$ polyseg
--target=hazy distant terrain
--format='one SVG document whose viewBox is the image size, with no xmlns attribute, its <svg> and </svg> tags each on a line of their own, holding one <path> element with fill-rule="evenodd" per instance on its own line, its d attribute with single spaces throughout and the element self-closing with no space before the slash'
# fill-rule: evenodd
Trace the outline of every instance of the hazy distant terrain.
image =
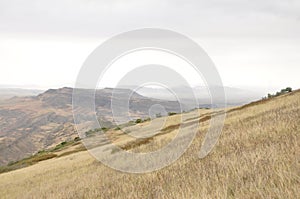
<svg viewBox="0 0 300 199">
<path fill-rule="evenodd" d="M 200 128 L 193 143 L 183 156 L 172 165 L 158 171 L 141 175 L 128 174 L 116 171 L 100 163 L 86 151 L 76 152 L 78 144 L 67 147 L 50 159 L 38 163 L 32 166 L 0 175 L 0 192 L 3 198 L 126 198 L 298 198 L 300 191 L 300 158 L 300 90 L 280 96 L 259 101 L 243 106 L 227 109 L 227 116 L 221 137 L 210 155 L 202 160 L 198 158 L 200 147 L 210 123 L 210 119 L 207 115 L 215 116 L 219 113 L 212 110 L 199 109 L 201 116 L 194 118 L 191 113 L 183 113 L 190 118 L 184 121 L 183 134 L 190 134 L 188 123 L 200 123 Z M 112 129 L 107 132 L 113 142 L 125 150 L 134 151 L 151 151 L 166 145 L 177 133 L 181 115 L 177 114 L 167 118 L 167 122 L 164 128 L 158 131 L 156 136 L 143 140 L 129 138 L 119 130 Z M 148 125 L 150 121 L 130 127 L 128 129 L 137 129 L 141 126 Z M 111 151 L 111 158 L 117 152 Z M 163 120 L 166 118 L 159 118 L 154 120 Z M 62 158 L 59 154 L 65 154 Z"/>
<path fill-rule="evenodd" d="M 43 92 L 43 90 L 26 89 L 14 88 L 1 88 L 0 86 L 0 101 L 2 100 L 6 100 L 13 97 L 31 96 L 35 96 Z"/>
<path fill-rule="evenodd" d="M 64 140 L 74 138 L 77 134 L 74 129 L 73 121 L 72 102 L 72 98 L 73 88 L 50 89 L 45 92 L 39 90 L 11 89 L 0 88 L 0 97 L 3 97 L 0 106 L 0 150 L 1 154 L 0 161 L 0 165 L 20 159 L 35 152 L 40 149 L 50 147 Z M 167 90 L 161 89 L 143 87 L 136 92 L 132 92 L 132 86 L 127 88 L 117 89 L 118 97 L 119 101 L 125 100 L 130 96 L 130 115 L 132 119 L 149 117 L 149 110 L 152 105 L 159 104 L 165 108 L 166 113 L 161 113 L 166 116 L 168 112 L 180 112 L 180 107 L 178 103 L 172 100 L 177 100 Z M 112 88 L 97 90 L 96 95 L 95 108 L 98 117 L 105 115 L 103 119 L 107 121 L 112 121 L 113 119 L 111 108 Z M 181 106 L 186 111 L 194 108 L 201 107 L 206 108 L 211 106 L 210 95 L 204 87 L 198 87 L 194 88 L 195 95 L 199 101 L 199 105 L 189 104 L 189 100 L 194 98 L 182 87 L 178 87 L 173 90 L 179 93 L 186 97 L 185 104 Z M 259 94 L 250 92 L 244 90 L 225 87 L 225 91 L 227 96 L 227 103 L 230 105 L 240 105 L 258 98 Z M 223 107 L 223 102 L 216 101 L 213 107 Z M 213 89 L 223 89 L 218 86 Z M 124 122 L 128 121 L 125 118 Z M 11 98 L 13 96 L 20 96 Z M 88 101 L 91 99 L 84 99 Z"/>
<path fill-rule="evenodd" d="M 74 128 L 74 122 L 72 108 L 72 98 L 73 88 L 62 88 L 60 89 L 50 89 L 43 93 L 36 96 L 24 97 L 18 97 L 6 100 L 0 105 L 0 165 L 23 158 L 41 149 L 50 147 L 62 141 L 73 138 L 78 135 Z M 128 96 L 131 96 L 130 101 L 130 115 L 132 119 L 149 117 L 149 108 L 154 104 L 160 104 L 165 107 L 166 111 L 171 112 L 176 112 L 180 111 L 179 106 L 177 102 L 158 100 L 144 97 L 127 89 L 118 89 L 118 100 L 126 100 Z M 111 121 L 113 118 L 111 108 L 112 89 L 96 90 L 95 110 L 98 115 L 105 115 L 104 120 Z M 86 107 L 80 107 L 84 110 Z"/>
<path fill-rule="evenodd" d="M 144 96 L 149 97 L 166 100 L 176 100 L 176 96 L 170 91 L 172 90 L 175 94 L 179 92 L 181 96 L 185 96 L 186 100 L 197 98 L 198 102 L 200 107 L 205 107 L 210 106 L 211 102 L 210 92 L 209 92 L 208 88 L 204 86 L 200 86 L 192 87 L 194 94 L 195 95 L 191 94 L 187 88 L 178 86 L 170 89 L 170 90 L 160 87 L 142 87 L 135 91 Z M 253 101 L 261 99 L 261 97 L 266 94 L 261 91 L 255 91 L 244 89 L 235 88 L 229 87 L 219 87 L 215 86 L 211 88 L 219 94 L 224 89 L 228 106 L 232 106 L 245 104 Z M 222 100 L 215 101 L 213 106 L 218 107 L 223 107 L 224 105 Z M 132 89 L 136 87 L 132 86 L 123 86 L 124 88 L 128 88 Z"/>
</svg>

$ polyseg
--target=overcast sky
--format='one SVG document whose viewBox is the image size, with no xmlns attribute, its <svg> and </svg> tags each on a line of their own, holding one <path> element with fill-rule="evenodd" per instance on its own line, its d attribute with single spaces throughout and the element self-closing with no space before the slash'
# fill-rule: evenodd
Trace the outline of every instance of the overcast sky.
<svg viewBox="0 0 300 199">
<path fill-rule="evenodd" d="M 96 1 L 92 0 L 54 0 L 50 1 L 32 0 L 12 0 L 8 1 L 0 0 L 0 85 L 16 85 L 24 87 L 38 87 L 45 88 L 67 86 L 72 86 L 83 62 L 92 51 L 105 40 L 116 34 L 134 29 L 149 27 L 170 29 L 186 35 L 199 43 L 213 60 L 217 67 L 225 85 L 244 88 L 255 87 L 260 87 L 264 89 L 275 89 L 288 86 L 300 89 L 300 0 L 212 0 L 208 1 L 190 0 L 179 1 L 175 0 L 125 0 Z"/>
</svg>

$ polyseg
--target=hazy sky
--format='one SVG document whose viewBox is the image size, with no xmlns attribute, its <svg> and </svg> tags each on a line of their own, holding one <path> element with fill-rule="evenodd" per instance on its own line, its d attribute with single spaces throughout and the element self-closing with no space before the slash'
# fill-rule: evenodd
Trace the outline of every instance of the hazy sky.
<svg viewBox="0 0 300 199">
<path fill-rule="evenodd" d="M 130 0 L 126 1 L 116 0 L 103 1 L 95 0 L 54 0 L 50 1 L 32 0 L 12 0 L 8 1 L 0 0 L 0 84 L 47 88 L 51 87 L 72 86 L 83 62 L 92 51 L 105 40 L 116 34 L 134 29 L 149 27 L 170 29 L 186 35 L 198 42 L 213 60 L 219 71 L 225 85 L 244 88 L 249 87 L 261 87 L 267 89 L 271 89 L 289 86 L 300 89 L 300 0 L 218 0 L 203 1 L 195 0 L 178 1 L 174 0 Z"/>
</svg>

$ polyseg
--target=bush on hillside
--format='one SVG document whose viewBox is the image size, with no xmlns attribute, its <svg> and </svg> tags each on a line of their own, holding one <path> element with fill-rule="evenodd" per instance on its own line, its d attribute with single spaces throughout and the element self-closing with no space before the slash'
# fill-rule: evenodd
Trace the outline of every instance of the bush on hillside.
<svg viewBox="0 0 300 199">
<path fill-rule="evenodd" d="M 169 112 L 168 115 L 170 116 L 178 114 L 174 112 Z"/>
<path fill-rule="evenodd" d="M 282 90 L 278 92 L 275 93 L 277 94 L 270 94 L 270 93 L 266 96 L 268 97 L 262 98 L 264 99 L 269 98 L 267 99 L 279 96 L 293 91 L 291 87 L 288 87 L 284 89 L 280 89 Z"/>
<path fill-rule="evenodd" d="M 142 121 L 142 119 L 136 119 L 135 121 L 136 125 L 137 123 L 141 123 Z"/>
</svg>

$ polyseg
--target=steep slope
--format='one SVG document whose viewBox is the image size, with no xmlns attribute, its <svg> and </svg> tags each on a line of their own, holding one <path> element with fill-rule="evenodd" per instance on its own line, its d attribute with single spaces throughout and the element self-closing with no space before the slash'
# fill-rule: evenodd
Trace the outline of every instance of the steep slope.
<svg viewBox="0 0 300 199">
<path fill-rule="evenodd" d="M 51 147 L 62 141 L 70 140 L 77 136 L 73 123 L 72 98 L 73 88 L 62 88 L 60 89 L 51 89 L 37 96 L 31 97 L 18 97 L 7 100 L 0 105 L 0 165 L 4 165 L 11 161 L 19 160 L 41 149 Z M 119 100 L 125 99 L 130 95 L 130 114 L 132 119 L 148 117 L 148 109 L 154 104 L 160 104 L 166 107 L 166 111 L 179 111 L 179 105 L 175 102 L 152 99 L 144 97 L 127 89 L 118 89 L 118 94 Z M 112 121 L 112 114 L 110 109 L 112 96 L 112 89 L 96 90 L 95 107 L 97 115 L 106 115 L 105 120 Z"/>
<path fill-rule="evenodd" d="M 261 101 L 227 111 L 227 117 L 223 131 L 218 143 L 211 154 L 203 159 L 198 159 L 198 153 L 206 131 L 209 126 L 209 119 L 207 110 L 200 118 L 190 118 L 189 122 L 193 121 L 200 122 L 200 129 L 193 143 L 182 157 L 170 166 L 158 171 L 142 175 L 137 175 L 122 173 L 111 169 L 98 162 L 86 152 L 81 152 L 58 158 L 47 160 L 30 167 L 6 173 L 0 175 L 0 192 L 3 198 L 41 198 L 169 198 L 297 198 L 300 191 L 300 96 L 300 91 L 291 93 L 268 100 Z M 127 145 L 140 148 L 142 150 L 152 150 L 154 145 L 160 145 L 174 136 L 180 115 L 170 116 L 166 126 L 167 131 L 154 139 L 141 145 L 135 144 Z M 122 145 L 126 147 L 127 140 Z"/>
</svg>

